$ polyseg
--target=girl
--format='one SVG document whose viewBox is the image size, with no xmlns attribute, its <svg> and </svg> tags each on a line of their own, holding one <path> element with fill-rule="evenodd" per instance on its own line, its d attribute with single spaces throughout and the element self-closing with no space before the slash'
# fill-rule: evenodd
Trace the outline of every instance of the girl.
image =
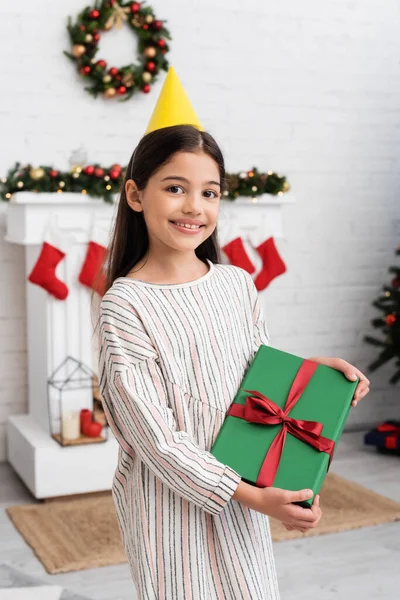
<svg viewBox="0 0 400 600">
<path fill-rule="evenodd" d="M 178 125 L 155 130 L 142 137 L 128 165 L 109 252 L 107 287 L 100 306 L 100 385 L 108 422 L 120 445 L 118 466 L 113 483 L 113 495 L 125 550 L 140 600 L 275 600 L 279 598 L 268 516 L 281 520 L 287 528 L 305 531 L 316 526 L 321 516 L 318 496 L 310 510 L 292 504 L 313 496 L 310 490 L 291 491 L 274 488 L 257 488 L 244 482 L 234 470 L 216 460 L 209 452 L 224 421 L 224 417 L 260 344 L 270 342 L 253 279 L 244 269 L 220 263 L 217 224 L 221 195 L 224 190 L 225 171 L 222 153 L 211 135 L 189 125 Z M 313 358 L 342 370 L 349 378 L 353 372 L 361 378 L 354 403 L 368 392 L 368 379 L 346 362 Z"/>
</svg>

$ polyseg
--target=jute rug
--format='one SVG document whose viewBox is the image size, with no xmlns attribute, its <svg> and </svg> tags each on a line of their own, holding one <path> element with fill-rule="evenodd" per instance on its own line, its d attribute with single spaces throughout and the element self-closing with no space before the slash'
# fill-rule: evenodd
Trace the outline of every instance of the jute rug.
<svg viewBox="0 0 400 600">
<path fill-rule="evenodd" d="M 55 501 L 47 503 L 9 507 L 7 511 L 12 521 L 25 540 L 33 549 L 48 573 L 59 573 L 117 564 L 126 562 L 112 498 L 110 492 L 86 498 Z M 333 533 L 400 520 L 400 504 L 329 472 L 321 492 L 321 505 L 323 516 L 318 527 L 305 534 L 287 531 L 279 522 L 271 519 L 272 539 L 276 541 Z"/>
</svg>

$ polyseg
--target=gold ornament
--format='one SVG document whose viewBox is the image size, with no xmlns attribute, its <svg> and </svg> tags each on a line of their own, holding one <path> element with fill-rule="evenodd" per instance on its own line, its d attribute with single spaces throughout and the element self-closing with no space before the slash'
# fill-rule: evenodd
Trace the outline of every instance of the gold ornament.
<svg viewBox="0 0 400 600">
<path fill-rule="evenodd" d="M 127 87 L 131 87 L 133 85 L 134 81 L 133 74 L 130 72 L 129 72 L 125 74 L 122 79 L 122 83 Z"/>
<path fill-rule="evenodd" d="M 151 15 L 147 15 L 145 18 L 146 23 L 148 23 L 149 24 L 153 22 L 153 16 Z"/>
<path fill-rule="evenodd" d="M 107 185 L 106 187 L 106 191 L 107 189 L 108 191 L 112 189 L 112 186 L 111 185 Z"/>
<path fill-rule="evenodd" d="M 9 193 L 6 193 L 6 198 L 9 199 L 13 196 Z"/>
<path fill-rule="evenodd" d="M 149 83 L 152 79 L 152 75 L 148 72 L 143 72 L 142 77 L 143 81 L 147 83 Z"/>
<path fill-rule="evenodd" d="M 72 53 L 75 58 L 78 58 L 84 55 L 86 51 L 86 49 L 84 45 L 79 44 L 75 44 L 72 48 Z"/>
<path fill-rule="evenodd" d="M 253 192 L 257 191 L 258 188 L 256 186 L 252 186 L 252 190 Z"/>
<path fill-rule="evenodd" d="M 290 186 L 288 182 L 286 180 L 283 184 L 282 191 L 285 192 L 289 191 L 290 190 Z"/>
<path fill-rule="evenodd" d="M 89 33 L 85 35 L 85 42 L 89 43 L 93 41 L 93 36 Z"/>
<path fill-rule="evenodd" d="M 58 185 L 60 188 L 64 188 L 65 187 L 65 183 L 64 181 L 60 181 L 59 180 Z"/>
<path fill-rule="evenodd" d="M 110 179 L 110 178 L 107 174 L 105 177 L 104 175 L 104 179 L 107 183 Z"/>
<path fill-rule="evenodd" d="M 34 168 L 30 170 L 29 174 L 31 178 L 32 179 L 36 181 L 36 180 L 40 180 L 45 174 L 45 171 L 41 168 Z"/>
<path fill-rule="evenodd" d="M 82 172 L 82 168 L 80 165 L 76 164 L 75 164 L 71 167 L 70 171 L 73 175 L 75 178 L 75 175 L 80 176 L 78 175 Z"/>
<path fill-rule="evenodd" d="M 150 46 L 144 50 L 144 54 L 146 58 L 154 58 L 156 54 L 156 50 L 154 47 Z"/>
<path fill-rule="evenodd" d="M 23 188 L 24 184 L 22 181 L 18 181 L 17 184 L 17 186 L 19 189 Z"/>
<path fill-rule="evenodd" d="M 107 83 L 111 82 L 112 78 L 110 75 L 105 75 L 103 78 L 103 82 L 106 83 Z"/>
<path fill-rule="evenodd" d="M 115 96 L 116 95 L 116 91 L 115 88 L 109 87 L 111 88 L 107 88 L 104 92 L 104 96 L 107 98 L 111 98 Z"/>
</svg>

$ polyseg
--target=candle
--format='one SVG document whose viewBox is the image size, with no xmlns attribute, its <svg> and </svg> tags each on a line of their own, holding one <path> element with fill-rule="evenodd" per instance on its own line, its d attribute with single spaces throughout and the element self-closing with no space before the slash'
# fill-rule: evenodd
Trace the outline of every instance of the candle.
<svg viewBox="0 0 400 600">
<path fill-rule="evenodd" d="M 74 440 L 80 437 L 80 416 L 79 412 L 67 411 L 62 414 L 62 435 L 63 439 L 68 440 Z"/>
</svg>

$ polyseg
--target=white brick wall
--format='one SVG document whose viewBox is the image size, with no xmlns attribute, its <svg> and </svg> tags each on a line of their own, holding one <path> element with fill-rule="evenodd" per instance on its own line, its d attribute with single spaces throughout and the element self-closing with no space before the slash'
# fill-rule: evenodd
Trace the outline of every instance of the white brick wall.
<svg viewBox="0 0 400 600">
<path fill-rule="evenodd" d="M 397 0 L 333 0 L 322 5 L 318 0 L 268 2 L 228 0 L 195 2 L 172 0 L 168 3 L 152 1 L 158 17 L 167 19 L 173 37 L 171 59 L 205 126 L 215 135 L 224 150 L 229 171 L 255 166 L 288 174 L 298 203 L 285 208 L 286 241 L 277 242 L 288 267 L 288 273 L 274 282 L 262 296 L 274 345 L 307 356 L 318 354 L 341 356 L 364 369 L 376 352 L 363 343 L 363 335 L 370 330 L 369 321 L 376 314 L 371 303 L 388 277 L 387 268 L 400 241 L 400 221 L 397 207 L 400 193 L 399 112 L 400 9 Z M 141 95 L 124 104 L 91 99 L 62 50 L 69 48 L 65 25 L 68 14 L 75 15 L 86 5 L 82 0 L 28 2 L 22 0 L 17 4 L 3 3 L 1 8 L 0 75 L 2 86 L 0 117 L 2 144 L 0 170 L 2 174 L 16 161 L 50 164 L 66 169 L 71 151 L 83 144 L 91 161 L 126 163 L 146 125 L 161 85 L 161 79 L 149 96 Z M 26 376 L 23 250 L 0 242 L 1 323 L 0 360 L 0 459 L 5 458 L 4 423 L 8 414 L 26 410 Z M 350 426 L 400 415 L 398 392 L 387 384 L 389 367 L 372 376 L 372 393 L 351 415 Z M 132 42 L 127 30 L 104 35 L 101 56 L 117 65 L 128 60 Z"/>
</svg>

